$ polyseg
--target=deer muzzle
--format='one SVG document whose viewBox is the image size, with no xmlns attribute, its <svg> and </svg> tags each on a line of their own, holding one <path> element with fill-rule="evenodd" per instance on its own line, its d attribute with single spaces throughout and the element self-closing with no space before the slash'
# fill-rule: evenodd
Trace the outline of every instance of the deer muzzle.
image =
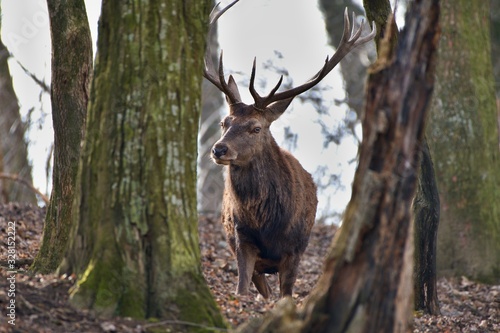
<svg viewBox="0 0 500 333">
<path fill-rule="evenodd" d="M 213 159 L 215 163 L 220 164 L 226 165 L 228 164 L 236 158 L 236 156 L 232 156 L 231 151 L 230 153 L 229 148 L 225 143 L 221 142 L 217 142 L 213 147 L 211 152 L 212 158 Z"/>
</svg>

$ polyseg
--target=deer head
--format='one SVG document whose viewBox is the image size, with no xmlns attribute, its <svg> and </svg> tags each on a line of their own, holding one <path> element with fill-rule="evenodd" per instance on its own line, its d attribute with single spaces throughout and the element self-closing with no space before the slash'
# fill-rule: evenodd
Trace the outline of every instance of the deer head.
<svg viewBox="0 0 500 333">
<path fill-rule="evenodd" d="M 294 97 L 310 89 L 320 82 L 351 50 L 373 39 L 376 34 L 375 24 L 372 24 L 373 28 L 368 35 L 361 37 L 363 22 L 357 30 L 353 26 L 352 31 L 346 7 L 344 14 L 344 29 L 341 41 L 335 53 L 331 58 L 327 57 L 323 66 L 314 76 L 302 85 L 283 91 L 278 92 L 283 80 L 283 75 L 267 96 L 260 96 L 254 87 L 256 71 L 256 60 L 253 61 L 249 90 L 254 100 L 253 104 L 248 105 L 242 102 L 237 85 L 231 74 L 226 82 L 223 67 L 223 52 L 221 51 L 218 67 L 218 71 L 216 71 L 207 50 L 205 57 L 204 77 L 216 86 L 224 94 L 229 105 L 229 115 L 220 122 L 223 132 L 221 139 L 215 144 L 212 150 L 212 157 L 216 163 L 223 164 L 246 165 L 254 155 L 261 153 L 267 147 L 266 143 L 274 143 L 269 127 L 271 123 L 280 117 L 292 101 Z M 210 15 L 210 29 L 212 29 L 219 17 L 240 0 L 235 0 L 223 9 L 219 9 L 217 4 Z"/>
</svg>

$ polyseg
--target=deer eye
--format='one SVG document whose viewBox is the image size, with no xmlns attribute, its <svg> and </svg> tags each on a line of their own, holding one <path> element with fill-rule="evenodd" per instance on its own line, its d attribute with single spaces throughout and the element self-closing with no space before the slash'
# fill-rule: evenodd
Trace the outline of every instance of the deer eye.
<svg viewBox="0 0 500 333">
<path fill-rule="evenodd" d="M 254 134 L 255 133 L 259 133 L 261 131 L 261 127 L 257 127 L 253 129 Z"/>
</svg>

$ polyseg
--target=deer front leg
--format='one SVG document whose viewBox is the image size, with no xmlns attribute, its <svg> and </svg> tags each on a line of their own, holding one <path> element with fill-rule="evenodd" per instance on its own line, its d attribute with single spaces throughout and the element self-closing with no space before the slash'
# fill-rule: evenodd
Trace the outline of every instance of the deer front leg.
<svg viewBox="0 0 500 333">
<path fill-rule="evenodd" d="M 257 256 L 257 251 L 253 246 L 246 243 L 238 243 L 236 250 L 236 257 L 238 269 L 238 278 L 237 295 L 244 295 L 248 294 L 250 283 L 253 273 Z"/>
<path fill-rule="evenodd" d="M 297 276 L 299 263 L 300 261 L 300 256 L 296 255 L 297 256 L 290 256 L 283 261 L 280 266 L 279 272 L 280 294 L 280 298 L 287 296 L 292 296 L 293 287 Z"/>
</svg>

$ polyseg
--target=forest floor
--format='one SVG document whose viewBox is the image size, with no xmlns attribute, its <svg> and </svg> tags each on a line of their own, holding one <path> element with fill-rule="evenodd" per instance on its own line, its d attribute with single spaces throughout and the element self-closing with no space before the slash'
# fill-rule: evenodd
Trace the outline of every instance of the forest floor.
<svg viewBox="0 0 500 333">
<path fill-rule="evenodd" d="M 163 325 L 171 327 L 169 332 L 180 332 L 186 329 L 183 323 L 148 322 L 126 318 L 100 319 L 87 311 L 75 309 L 68 303 L 68 292 L 74 282 L 74 276 L 64 276 L 31 274 L 27 271 L 28 265 L 38 251 L 45 210 L 40 208 L 27 205 L 8 204 L 0 206 L 0 228 L 1 234 L 0 247 L 0 332 L 34 332 L 43 333 L 62 332 L 66 333 L 87 332 L 91 333 L 106 332 L 148 332 Z M 432 332 L 456 333 L 461 332 L 500 332 L 500 286 L 491 286 L 475 283 L 464 278 L 454 279 L 440 278 L 438 284 L 438 294 L 442 316 L 415 315 L 413 333 Z M 260 316 L 273 308 L 277 300 L 278 290 L 275 277 L 271 276 L 274 293 L 273 297 L 266 301 L 259 297 L 249 297 L 242 299 L 234 296 L 235 284 L 237 280 L 235 262 L 228 250 L 220 224 L 212 219 L 201 217 L 199 226 L 203 273 L 227 321 L 234 327 L 249 320 L 250 317 Z M 308 248 L 301 263 L 300 274 L 295 286 L 293 297 L 298 305 L 302 304 L 321 274 L 323 258 L 330 244 L 336 229 L 334 226 L 316 225 L 313 230 Z M 18 270 L 15 276 L 15 298 L 9 297 L 10 280 L 7 265 L 7 221 L 13 221 L 16 225 L 16 245 Z M 15 299 L 15 326 L 9 325 L 6 308 L 10 299 Z M 252 288 L 252 294 L 256 296 L 256 292 Z"/>
</svg>

